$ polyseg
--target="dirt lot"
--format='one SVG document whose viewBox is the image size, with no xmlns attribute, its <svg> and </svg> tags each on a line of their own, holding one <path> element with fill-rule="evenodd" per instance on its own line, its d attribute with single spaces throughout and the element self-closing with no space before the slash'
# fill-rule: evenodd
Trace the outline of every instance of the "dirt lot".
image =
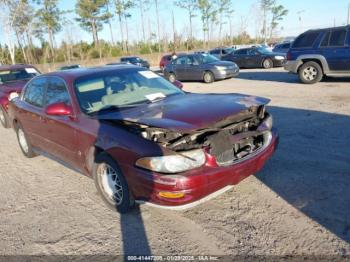
<svg viewBox="0 0 350 262">
<path fill-rule="evenodd" d="M 97 194 L 92 181 L 44 157 L 39 157 L 30 160 L 22 157 L 13 131 L 0 128 L 0 254 L 57 254 L 61 255 L 96 254 L 139 254 L 168 255 L 172 254 L 297 255 L 350 255 L 350 79 L 330 80 L 311 86 L 299 84 L 296 76 L 289 75 L 280 69 L 268 70 L 243 70 L 238 78 L 207 85 L 200 83 L 185 83 L 185 90 L 194 92 L 245 93 L 271 98 L 270 108 L 281 137 L 279 149 L 261 172 L 247 179 L 230 191 L 202 205 L 183 212 L 166 211 L 143 206 L 127 215 L 120 215 L 107 209 Z"/>
</svg>

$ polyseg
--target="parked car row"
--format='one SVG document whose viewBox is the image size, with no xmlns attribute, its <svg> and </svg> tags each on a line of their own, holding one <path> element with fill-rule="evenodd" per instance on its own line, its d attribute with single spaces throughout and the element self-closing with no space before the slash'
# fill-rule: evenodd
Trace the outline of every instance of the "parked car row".
<svg viewBox="0 0 350 262">
<path fill-rule="evenodd" d="M 174 81 L 176 79 L 183 81 L 191 80 L 192 81 L 203 81 L 206 83 L 210 83 L 216 80 L 220 80 L 237 76 L 240 68 L 262 68 L 269 69 L 275 67 L 282 67 L 286 61 L 285 54 L 272 52 L 265 48 L 259 47 L 252 47 L 235 50 L 234 48 L 218 48 L 211 50 L 208 52 L 196 52 L 188 54 L 180 54 L 175 57 L 168 55 L 162 57 L 160 64 L 160 66 L 165 75 L 170 81 Z"/>
</svg>

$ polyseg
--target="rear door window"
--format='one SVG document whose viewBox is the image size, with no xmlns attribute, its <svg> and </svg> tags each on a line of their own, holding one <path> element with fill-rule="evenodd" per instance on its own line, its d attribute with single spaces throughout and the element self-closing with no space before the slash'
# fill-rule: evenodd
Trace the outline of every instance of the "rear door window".
<svg viewBox="0 0 350 262">
<path fill-rule="evenodd" d="M 293 45 L 294 48 L 311 48 L 315 42 L 317 38 L 319 35 L 319 31 L 315 32 L 311 32 L 303 34 L 296 39 Z"/>
<path fill-rule="evenodd" d="M 248 50 L 247 49 L 244 49 L 240 50 L 235 51 L 234 55 L 235 54 L 240 55 L 247 55 Z"/>
<path fill-rule="evenodd" d="M 25 90 L 25 92 L 23 98 L 24 101 L 32 105 L 39 107 L 43 107 L 44 103 L 44 98 L 47 81 L 47 79 L 43 77 L 36 79 L 29 83 Z"/>
<path fill-rule="evenodd" d="M 323 47 L 327 47 L 329 43 L 330 32 L 328 32 L 325 34 L 320 46 Z"/>
<path fill-rule="evenodd" d="M 176 64 L 179 65 L 185 65 L 189 63 L 188 60 L 189 60 L 188 56 L 183 56 L 177 59 L 176 60 Z"/>
<path fill-rule="evenodd" d="M 215 50 L 210 51 L 210 54 L 220 54 L 220 50 L 217 49 Z"/>
<path fill-rule="evenodd" d="M 329 41 L 329 46 L 340 47 L 345 45 L 346 32 L 348 32 L 344 29 L 340 29 L 332 31 Z"/>
<path fill-rule="evenodd" d="M 62 79 L 56 78 L 50 78 L 49 81 L 46 94 L 46 105 L 49 105 L 57 103 L 61 103 L 70 104 L 70 99 L 69 94 L 64 81 Z"/>
</svg>

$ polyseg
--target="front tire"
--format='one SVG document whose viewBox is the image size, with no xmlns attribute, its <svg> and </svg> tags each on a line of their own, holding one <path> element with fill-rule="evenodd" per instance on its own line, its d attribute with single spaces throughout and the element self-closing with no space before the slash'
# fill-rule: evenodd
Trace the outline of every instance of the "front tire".
<svg viewBox="0 0 350 262">
<path fill-rule="evenodd" d="M 203 76 L 203 81 L 206 83 L 211 83 L 215 81 L 215 78 L 212 72 L 208 71 L 206 71 Z"/>
<path fill-rule="evenodd" d="M 33 148 L 28 139 L 21 125 L 19 124 L 16 129 L 16 132 L 19 145 L 22 152 L 27 158 L 32 158 L 38 155 L 33 151 Z"/>
<path fill-rule="evenodd" d="M 9 128 L 9 121 L 7 115 L 7 114 L 1 106 L 0 107 L 0 121 L 1 125 L 5 128 Z"/>
<path fill-rule="evenodd" d="M 300 67 L 299 72 L 299 77 L 302 82 L 306 84 L 314 84 L 321 81 L 323 77 L 323 72 L 321 67 L 317 62 L 309 61 L 311 62 L 307 62 Z"/>
<path fill-rule="evenodd" d="M 263 68 L 265 69 L 269 69 L 273 68 L 274 65 L 272 60 L 268 58 L 264 60 L 263 63 Z"/>
<path fill-rule="evenodd" d="M 129 188 L 126 180 L 121 170 L 115 160 L 112 159 L 109 155 L 105 153 L 101 153 L 96 157 L 95 162 L 93 166 L 93 176 L 97 190 L 102 198 L 109 208 L 120 213 L 126 213 L 131 210 L 135 203 L 134 199 Z"/>
</svg>

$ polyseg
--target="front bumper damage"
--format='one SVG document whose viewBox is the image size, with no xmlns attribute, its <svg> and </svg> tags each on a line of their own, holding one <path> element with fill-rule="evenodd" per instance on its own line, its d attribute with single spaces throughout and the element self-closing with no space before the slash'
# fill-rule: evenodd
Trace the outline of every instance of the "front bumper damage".
<svg viewBox="0 0 350 262">
<path fill-rule="evenodd" d="M 172 175 L 166 175 L 137 168 L 138 167 L 129 167 L 128 172 L 133 172 L 138 178 L 133 192 L 138 202 L 165 208 L 178 209 L 186 209 L 201 203 L 226 191 L 247 177 L 258 172 L 272 155 L 276 149 L 278 144 L 278 136 L 276 130 L 266 124 L 266 120 L 270 117 L 266 112 L 264 117 L 257 125 L 258 118 L 253 118 L 237 123 L 232 124 L 215 132 L 208 130 L 196 137 L 191 138 L 200 143 L 197 144 L 190 140 L 190 136 L 177 138 L 171 137 L 172 143 L 166 144 L 166 147 L 175 150 L 183 150 L 198 147 L 204 148 L 206 156 L 206 160 L 205 165 L 195 169 Z M 166 198 L 161 196 L 161 192 L 168 192 L 172 194 L 183 195 L 181 198 Z"/>
<path fill-rule="evenodd" d="M 143 178 L 150 176 L 146 184 L 150 193 L 146 198 L 140 197 L 136 202 L 160 208 L 179 210 L 184 210 L 193 207 L 211 199 L 227 191 L 244 179 L 251 175 L 255 174 L 260 171 L 268 159 L 272 156 L 278 145 L 279 138 L 274 129 L 271 133 L 271 141 L 265 148 L 250 157 L 229 166 L 220 167 L 210 164 L 210 156 L 208 156 L 208 163 L 202 168 L 188 172 L 184 175 L 180 175 L 176 178 L 170 178 L 166 181 L 167 185 L 160 179 L 164 176 L 160 174 L 148 174 L 144 171 L 138 175 Z M 158 196 L 160 191 L 181 192 L 185 193 L 185 197 L 178 199 L 165 199 Z"/>
</svg>

